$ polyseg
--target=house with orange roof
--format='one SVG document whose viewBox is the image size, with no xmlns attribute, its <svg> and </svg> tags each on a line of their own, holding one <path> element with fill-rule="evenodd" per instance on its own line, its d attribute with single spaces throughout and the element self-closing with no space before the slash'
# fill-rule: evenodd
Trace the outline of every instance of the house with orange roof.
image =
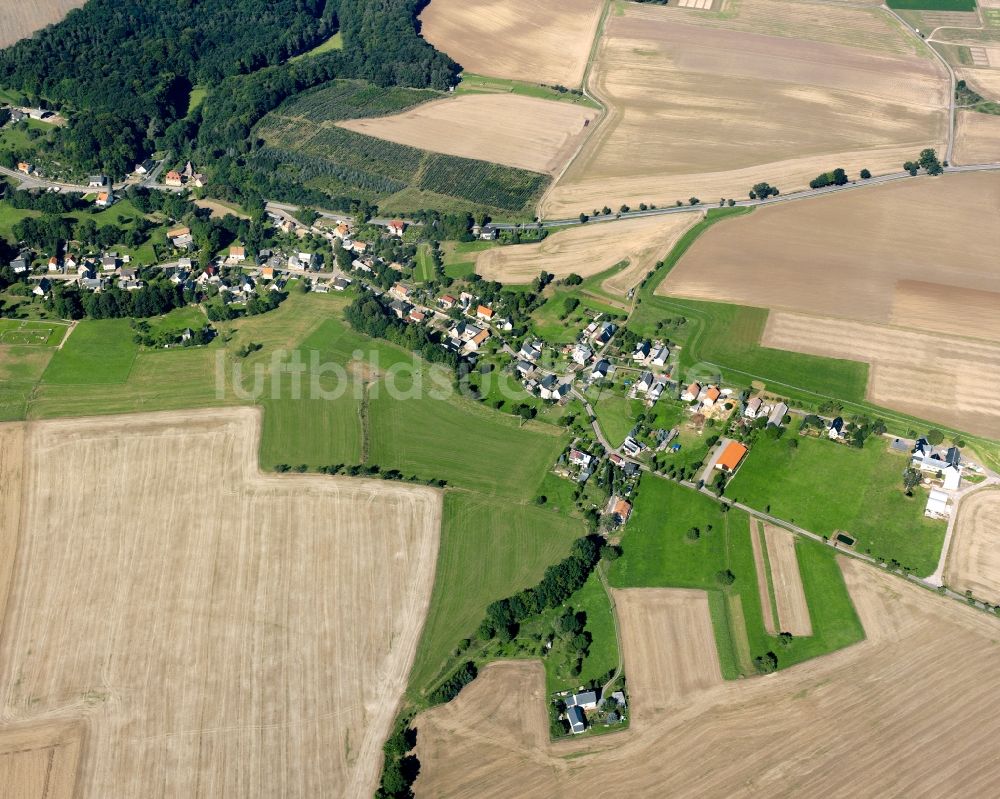
<svg viewBox="0 0 1000 799">
<path fill-rule="evenodd" d="M 740 443 L 735 441 L 729 441 L 726 445 L 716 461 L 715 468 L 733 474 L 745 457 L 748 451 L 747 447 Z"/>
<path fill-rule="evenodd" d="M 183 182 L 181 174 L 175 170 L 171 170 L 166 173 L 165 180 L 165 185 L 173 187 L 179 187 L 183 185 Z"/>
<path fill-rule="evenodd" d="M 631 503 L 625 499 L 616 495 L 612 496 L 607 507 L 606 512 L 614 518 L 615 522 L 618 526 L 624 525 L 630 516 L 632 509 Z"/>
<path fill-rule="evenodd" d="M 721 393 L 718 387 L 714 386 L 710 386 L 701 391 L 701 399 L 704 406 L 709 407 L 715 404 L 715 403 L 720 397 Z"/>
<path fill-rule="evenodd" d="M 227 260 L 231 263 L 239 263 L 245 261 L 246 255 L 245 247 L 241 246 L 234 246 L 229 247 L 229 254 Z"/>
<path fill-rule="evenodd" d="M 495 313 L 493 309 L 483 305 L 479 305 L 477 308 L 476 315 L 479 318 L 488 321 L 492 319 Z"/>
<path fill-rule="evenodd" d="M 100 208 L 109 208 L 114 202 L 113 193 L 105 191 L 106 192 L 99 192 L 95 201 L 95 205 Z"/>
<path fill-rule="evenodd" d="M 387 227 L 389 234 L 399 237 L 403 235 L 405 228 L 405 224 L 402 220 L 394 219 L 388 223 Z"/>
</svg>

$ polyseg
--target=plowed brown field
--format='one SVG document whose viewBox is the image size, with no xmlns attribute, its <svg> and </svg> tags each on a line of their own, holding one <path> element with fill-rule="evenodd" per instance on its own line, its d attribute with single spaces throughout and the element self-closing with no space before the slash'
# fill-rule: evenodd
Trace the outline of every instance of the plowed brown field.
<svg viewBox="0 0 1000 799">
<path fill-rule="evenodd" d="M 763 346 L 810 354 L 870 362 L 868 397 L 874 403 L 990 438 L 1000 438 L 1000 394 L 982 388 L 1000 385 L 1000 343 L 950 336 L 947 329 L 928 332 L 778 311 L 770 313 L 761 342 Z"/>
<path fill-rule="evenodd" d="M 576 227 L 551 234 L 540 243 L 499 247 L 483 251 L 477 256 L 476 271 L 486 279 L 509 283 L 528 283 L 544 270 L 559 278 L 573 273 L 586 277 L 605 271 L 621 261 L 628 260 L 630 265 L 604 280 L 603 288 L 612 293 L 624 295 L 652 270 L 656 261 L 664 257 L 680 237 L 701 218 L 701 214 L 679 214 L 671 216 L 638 218 Z"/>
<path fill-rule="evenodd" d="M 850 318 L 855 320 L 939 330 L 943 334 L 986 338 L 1000 341 L 1000 315 L 995 311 L 1000 294 L 1000 271 L 996 267 L 996 254 L 1000 249 L 1000 173 L 977 173 L 911 180 L 763 208 L 713 227 L 698 239 L 656 291 L 676 296 Z"/>
<path fill-rule="evenodd" d="M 733 13 L 719 15 L 652 5 L 623 5 L 623 13 L 609 16 L 590 80 L 593 93 L 604 100 L 610 110 L 571 165 L 541 201 L 542 215 L 561 218 L 606 205 L 685 202 L 692 196 L 713 201 L 720 197 L 745 197 L 753 184 L 765 180 L 785 191 L 804 187 L 818 174 L 839 166 L 855 175 L 865 167 L 876 173 L 895 170 L 924 147 L 941 147 L 946 133 L 947 80 L 943 68 L 930 58 L 892 53 L 894 24 L 876 18 L 885 31 L 885 51 L 876 52 L 857 46 L 791 38 L 787 32 L 770 35 L 757 25 L 740 28 L 736 23 L 758 3 L 739 3 Z M 879 11 L 786 1 L 805 20 L 814 12 L 839 16 L 856 25 Z"/>
<path fill-rule="evenodd" d="M 397 115 L 344 121 L 336 124 L 349 130 L 406 145 L 462 157 L 484 160 L 544 173 L 558 173 L 577 149 L 587 130 L 585 124 L 596 118 L 598 112 L 582 106 L 511 94 L 467 94 L 423 104 Z"/>
<path fill-rule="evenodd" d="M 964 498 L 960 502 L 953 538 L 949 551 L 945 571 L 945 583 L 955 590 L 963 593 L 970 589 L 975 597 L 994 604 L 1000 604 L 1000 489 L 992 488 L 978 491 Z"/>
<path fill-rule="evenodd" d="M 60 21 L 70 10 L 83 6 L 86 0 L 5 0 L 0 6 L 0 47 L 6 47 L 20 39 L 28 37 L 33 33 L 50 24 Z"/>
<path fill-rule="evenodd" d="M 538 83 L 575 87 L 580 85 L 603 4 L 600 0 L 567 0 L 541 5 L 531 0 L 433 0 L 421 14 L 422 35 L 438 49 L 448 54 L 465 69 L 474 73 Z"/>
<path fill-rule="evenodd" d="M 723 683 L 696 693 L 687 707 L 647 715 L 648 723 L 637 723 L 644 710 L 635 702 L 633 728 L 623 733 L 545 745 L 546 719 L 538 704 L 544 671 L 537 663 L 505 663 L 492 666 L 453 702 L 418 716 L 421 771 L 415 787 L 418 797 L 544 799 L 554 796 L 789 797 L 812 796 L 985 796 L 996 791 L 995 737 L 1000 731 L 999 661 L 996 656 L 997 620 L 852 560 L 841 565 L 867 635 L 865 642 L 768 677 Z"/>
</svg>

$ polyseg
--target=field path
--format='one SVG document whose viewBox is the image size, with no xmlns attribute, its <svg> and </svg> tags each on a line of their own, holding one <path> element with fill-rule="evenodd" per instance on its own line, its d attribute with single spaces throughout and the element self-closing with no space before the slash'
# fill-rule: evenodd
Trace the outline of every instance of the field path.
<svg viewBox="0 0 1000 799">
<path fill-rule="evenodd" d="M 773 582 L 777 613 L 781 632 L 788 632 L 795 636 L 810 637 L 813 633 L 809 611 L 798 566 L 795 535 L 772 525 L 763 525 L 771 577 Z"/>
<path fill-rule="evenodd" d="M 776 611 L 771 600 L 771 580 L 768 568 L 764 558 L 764 554 L 761 539 L 761 529 L 764 525 L 756 519 L 750 519 L 750 537 L 752 546 L 763 620 L 765 630 L 769 635 L 776 636 L 779 631 L 776 624 Z"/>
</svg>

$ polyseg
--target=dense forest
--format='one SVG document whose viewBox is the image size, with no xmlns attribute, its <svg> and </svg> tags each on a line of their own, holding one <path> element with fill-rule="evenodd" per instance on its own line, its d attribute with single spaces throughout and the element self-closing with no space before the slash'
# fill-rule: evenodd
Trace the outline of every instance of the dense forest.
<svg viewBox="0 0 1000 799">
<path fill-rule="evenodd" d="M 60 155 L 74 168 L 122 176 L 142 157 L 158 148 L 196 156 L 222 186 L 239 195 L 260 193 L 271 185 L 245 166 L 244 156 L 256 146 L 249 138 L 253 125 L 290 95 L 338 77 L 364 78 L 380 86 L 446 87 L 458 73 L 457 65 L 418 36 L 416 18 L 427 0 L 135 0 L 126 4 L 114 0 L 92 0 L 60 23 L 0 53 L 0 85 L 24 93 L 29 100 L 64 110 L 71 122 L 60 134 Z M 287 58 L 310 49 L 340 29 L 345 49 L 294 61 Z M 194 85 L 209 89 L 208 99 L 192 113 L 187 110 Z"/>
</svg>

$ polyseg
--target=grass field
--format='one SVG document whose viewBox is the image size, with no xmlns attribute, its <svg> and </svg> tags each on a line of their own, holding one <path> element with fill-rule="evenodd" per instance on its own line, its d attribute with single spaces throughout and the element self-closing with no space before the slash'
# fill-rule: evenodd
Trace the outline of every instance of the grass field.
<svg viewBox="0 0 1000 799">
<path fill-rule="evenodd" d="M 751 658 L 774 650 L 782 668 L 861 640 L 863 633 L 848 596 L 832 550 L 804 541 L 797 542 L 797 553 L 813 628 L 813 636 L 796 638 L 787 647 L 765 632 L 747 515 L 734 510 L 724 515 L 712 499 L 659 478 L 643 477 L 633 516 L 623 539 L 624 556 L 611 569 L 611 582 L 616 588 L 639 587 L 668 587 L 697 588 L 709 591 L 710 607 L 723 675 L 729 679 L 753 672 Z M 730 588 L 723 588 L 715 577 L 718 571 L 729 568 L 737 578 Z M 691 541 L 687 532 L 697 526 L 701 538 Z"/>
<path fill-rule="evenodd" d="M 36 321 L 8 319 L 0 319 L 0 345 L 33 346 L 41 346 L 54 347 L 61 343 L 68 328 L 66 324 L 59 322 Z"/>
<path fill-rule="evenodd" d="M 635 417 L 646 409 L 642 401 L 628 398 L 618 391 L 607 391 L 593 406 L 601 428 L 611 445 L 620 445 L 625 438 L 635 425 Z"/>
<path fill-rule="evenodd" d="M 289 59 L 291 62 L 337 50 L 342 50 L 344 45 L 342 32 L 338 31 L 326 40 L 309 51 L 300 54 Z"/>
<path fill-rule="evenodd" d="M 464 638 L 472 638 L 488 604 L 537 583 L 547 566 L 560 560 L 568 554 L 571 543 L 584 532 L 582 523 L 545 509 L 508 502 L 470 492 L 448 491 L 445 496 L 440 545 L 434 590 L 424 632 L 419 645 L 410 681 L 411 690 L 417 697 L 433 686 L 457 644 Z"/>
<path fill-rule="evenodd" d="M 416 260 L 416 267 L 414 276 L 416 280 L 424 282 L 434 280 L 435 276 L 434 262 L 432 256 L 430 244 L 426 242 L 423 242 L 418 245 Z"/>
<path fill-rule="evenodd" d="M 561 92 L 550 86 L 518 80 L 492 77 L 471 73 L 465 70 L 461 77 L 461 81 L 455 89 L 455 94 L 500 93 L 509 93 L 542 99 L 573 103 L 600 110 L 600 106 L 582 93 L 569 91 Z"/>
<path fill-rule="evenodd" d="M 138 348 L 133 339 L 133 335 L 127 319 L 108 320 L 85 320 L 80 322 L 63 347 L 56 352 L 43 376 L 45 383 L 69 385 L 118 384 L 126 382 L 132 369 Z"/>
<path fill-rule="evenodd" d="M 976 10 L 976 0 L 886 0 L 886 4 L 891 8 L 899 10 L 919 10 L 972 12 Z"/>
<path fill-rule="evenodd" d="M 923 489 L 917 489 L 911 499 L 903 494 L 902 473 L 908 463 L 907 456 L 888 451 L 886 439 L 873 439 L 861 450 L 814 438 L 800 437 L 798 448 L 789 448 L 787 437 L 777 440 L 761 437 L 727 489 L 727 497 L 801 526 L 815 533 L 831 537 L 836 530 L 844 530 L 857 540 L 857 549 L 885 560 L 894 559 L 922 576 L 931 573 L 937 565 L 946 528 L 945 522 L 926 519 L 923 514 L 926 496 Z"/>
</svg>

